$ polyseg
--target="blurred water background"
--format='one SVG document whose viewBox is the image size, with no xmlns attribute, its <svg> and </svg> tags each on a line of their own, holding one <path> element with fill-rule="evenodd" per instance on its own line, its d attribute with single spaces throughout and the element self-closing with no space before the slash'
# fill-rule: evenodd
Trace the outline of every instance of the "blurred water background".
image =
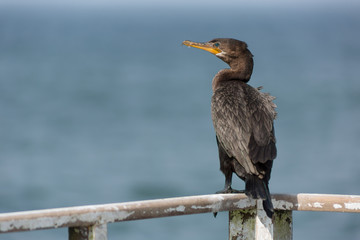
<svg viewBox="0 0 360 240">
<path fill-rule="evenodd" d="M 264 91 L 277 97 L 278 117 L 275 124 L 277 137 L 278 155 L 274 165 L 270 188 L 273 193 L 302 193 L 360 194 L 360 80 L 360 18 L 358 5 L 345 7 L 341 5 L 308 7 L 252 6 L 230 5 L 214 3 L 194 6 L 190 4 L 161 7 L 148 5 L 135 7 L 93 6 L 84 7 L 1 5 L 0 16 L 0 212 L 6 212 L 195 195 L 214 193 L 223 187 L 224 178 L 219 169 L 216 143 L 210 115 L 211 79 L 225 64 L 211 54 L 182 46 L 182 40 L 207 41 L 216 37 L 232 37 L 246 41 L 254 56 L 255 66 L 250 85 L 264 87 Z M 109 239 L 227 239 L 227 213 L 220 213 L 216 219 L 208 214 L 109 224 Z M 360 216 L 355 214 L 294 212 L 294 239 L 360 239 Z M 50 230 L 0 235 L 0 240 L 25 239 L 67 239 L 67 229 Z M 242 181 L 235 181 L 234 186 L 239 189 L 243 188 Z"/>
</svg>

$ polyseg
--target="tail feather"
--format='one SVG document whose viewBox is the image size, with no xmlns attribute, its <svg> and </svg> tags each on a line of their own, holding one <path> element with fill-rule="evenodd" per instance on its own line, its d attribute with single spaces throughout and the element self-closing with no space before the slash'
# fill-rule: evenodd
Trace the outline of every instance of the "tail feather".
<svg viewBox="0 0 360 240">
<path fill-rule="evenodd" d="M 269 218 L 272 218 L 274 211 L 268 186 L 268 183 L 254 175 L 249 175 L 251 176 L 247 176 L 246 180 L 245 189 L 245 194 L 249 197 L 253 198 L 254 199 L 263 199 L 263 207 L 266 213 Z"/>
</svg>

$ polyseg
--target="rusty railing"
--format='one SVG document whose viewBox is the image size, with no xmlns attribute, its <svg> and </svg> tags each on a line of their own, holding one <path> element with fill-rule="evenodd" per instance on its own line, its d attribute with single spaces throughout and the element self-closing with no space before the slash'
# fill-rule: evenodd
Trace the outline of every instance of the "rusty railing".
<svg viewBox="0 0 360 240">
<path fill-rule="evenodd" d="M 349 195 L 305 194 L 290 195 L 284 194 L 272 194 L 272 200 L 275 210 L 274 219 L 269 219 L 262 208 L 261 201 L 251 200 L 243 194 L 214 194 L 207 195 L 173 198 L 131 202 L 73 207 L 19 212 L 0 214 L 0 233 L 46 229 L 65 227 L 69 228 L 69 240 L 76 240 L 107 240 L 107 223 L 182 215 L 225 211 L 229 211 L 229 239 L 260 239 L 264 240 L 277 239 L 292 239 L 292 211 L 315 211 L 348 212 L 360 213 L 360 196 Z"/>
</svg>

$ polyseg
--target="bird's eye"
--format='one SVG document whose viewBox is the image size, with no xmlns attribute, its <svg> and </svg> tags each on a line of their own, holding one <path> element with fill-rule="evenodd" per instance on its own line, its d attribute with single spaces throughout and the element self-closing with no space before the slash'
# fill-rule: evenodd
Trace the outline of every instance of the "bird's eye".
<svg viewBox="0 0 360 240">
<path fill-rule="evenodd" d="M 218 42 L 214 44 L 215 47 L 219 47 L 220 46 L 220 42 L 219 44 Z"/>
</svg>

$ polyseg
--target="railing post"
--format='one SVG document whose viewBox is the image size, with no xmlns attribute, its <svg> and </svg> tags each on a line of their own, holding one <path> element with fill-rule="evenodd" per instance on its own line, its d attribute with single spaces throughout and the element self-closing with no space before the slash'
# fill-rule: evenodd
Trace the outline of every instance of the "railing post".
<svg viewBox="0 0 360 240">
<path fill-rule="evenodd" d="M 288 210 L 275 210 L 274 218 L 273 223 L 274 221 L 274 227 L 273 225 L 274 231 L 274 239 L 285 240 L 292 240 L 293 238 L 293 233 L 292 228 L 293 230 L 292 221 L 292 211 Z"/>
<path fill-rule="evenodd" d="M 272 219 L 268 218 L 265 212 L 262 207 L 262 200 L 257 200 L 257 207 L 250 209 L 245 209 L 230 211 L 229 214 L 229 240 L 245 240 L 249 239 L 262 240 L 292 240 L 292 211 L 276 211 Z"/>
<path fill-rule="evenodd" d="M 69 240 L 107 240 L 107 225 L 105 224 L 100 224 L 98 225 L 94 225 L 86 227 L 70 227 L 69 230 Z"/>
</svg>

